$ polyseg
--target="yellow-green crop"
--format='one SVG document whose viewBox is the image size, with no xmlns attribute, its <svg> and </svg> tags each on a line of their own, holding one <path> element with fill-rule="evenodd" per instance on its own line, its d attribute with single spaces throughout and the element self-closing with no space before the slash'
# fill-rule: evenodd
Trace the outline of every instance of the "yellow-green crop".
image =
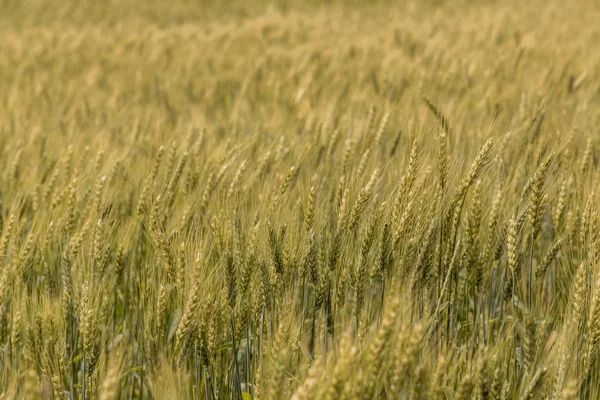
<svg viewBox="0 0 600 400">
<path fill-rule="evenodd" d="M 596 1 L 437 0 L 411 1 L 274 0 L 270 1 L 117 0 L 97 1 L 0 0 L 0 399 L 197 399 L 308 399 L 600 399 L 600 9 Z"/>
</svg>

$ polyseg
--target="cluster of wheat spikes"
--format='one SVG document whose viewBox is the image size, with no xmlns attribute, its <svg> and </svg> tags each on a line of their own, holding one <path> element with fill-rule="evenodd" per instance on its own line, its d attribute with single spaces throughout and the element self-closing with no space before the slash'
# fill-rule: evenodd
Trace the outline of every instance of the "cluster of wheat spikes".
<svg viewBox="0 0 600 400">
<path fill-rule="evenodd" d="M 20 2 L 7 0 L 0 9 L 0 399 L 234 399 L 600 399 L 600 24 L 600 10 L 594 2 L 516 1 L 384 2 L 214 2 L 131 0 L 96 2 L 33 0 Z"/>
</svg>

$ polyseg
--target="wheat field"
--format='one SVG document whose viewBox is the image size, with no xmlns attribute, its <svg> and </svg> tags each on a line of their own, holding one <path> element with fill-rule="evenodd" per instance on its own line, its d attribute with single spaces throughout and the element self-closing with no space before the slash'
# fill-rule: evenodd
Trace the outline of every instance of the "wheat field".
<svg viewBox="0 0 600 400">
<path fill-rule="evenodd" d="M 411 1 L 287 1 L 115 0 L 99 1 L 1 0 L 0 17 L 0 399 L 278 400 L 283 399 L 600 399 L 600 23 L 598 1 L 435 0 Z"/>
</svg>

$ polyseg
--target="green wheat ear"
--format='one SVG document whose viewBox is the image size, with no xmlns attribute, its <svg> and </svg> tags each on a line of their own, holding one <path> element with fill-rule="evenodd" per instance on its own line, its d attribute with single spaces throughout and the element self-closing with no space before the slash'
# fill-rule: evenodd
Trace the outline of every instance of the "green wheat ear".
<svg viewBox="0 0 600 400">
<path fill-rule="evenodd" d="M 436 106 L 425 96 L 421 96 L 428 108 L 436 118 L 445 134 L 452 136 L 452 132 L 448 120 Z"/>
</svg>

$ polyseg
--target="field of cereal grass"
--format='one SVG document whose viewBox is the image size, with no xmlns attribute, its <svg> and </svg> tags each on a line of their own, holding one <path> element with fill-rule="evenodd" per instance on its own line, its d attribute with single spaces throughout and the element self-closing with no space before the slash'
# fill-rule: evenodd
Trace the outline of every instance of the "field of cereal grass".
<svg viewBox="0 0 600 400">
<path fill-rule="evenodd" d="M 30 0 L 2 0 L 0 10 L 0 399 L 367 399 L 600 399 L 600 27 L 597 1 L 441 1 L 255 1 L 130 0 L 101 2 Z"/>
</svg>

